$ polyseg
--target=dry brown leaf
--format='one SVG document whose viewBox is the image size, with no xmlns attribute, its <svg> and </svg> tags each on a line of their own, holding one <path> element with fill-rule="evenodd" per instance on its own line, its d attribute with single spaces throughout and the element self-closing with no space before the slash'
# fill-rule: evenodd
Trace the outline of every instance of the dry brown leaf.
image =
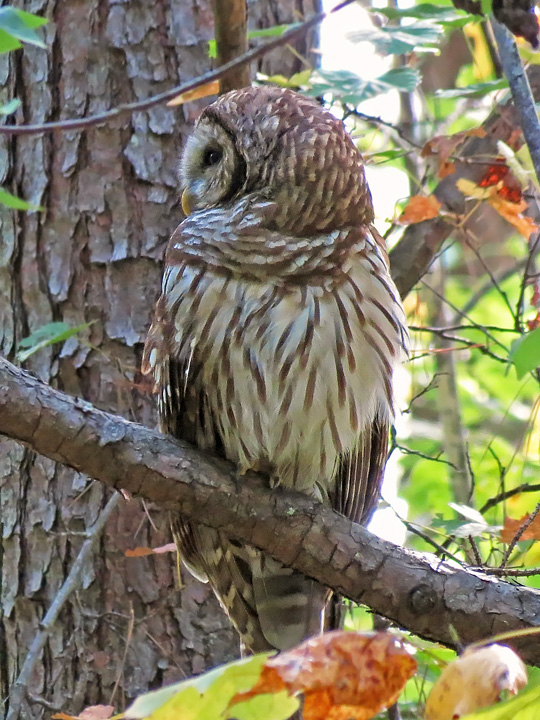
<svg viewBox="0 0 540 720">
<path fill-rule="evenodd" d="M 488 707 L 499 701 L 504 690 L 514 694 L 527 683 L 527 673 L 525 665 L 514 651 L 505 646 L 494 644 L 489 646 L 467 650 L 460 657 L 445 668 L 431 690 L 426 703 L 425 716 L 426 720 L 455 720 L 482 708 Z"/>
<path fill-rule="evenodd" d="M 438 216 L 440 212 L 441 204 L 434 195 L 426 196 L 417 195 L 410 198 L 400 218 L 400 222 L 404 224 L 415 224 Z"/>
<path fill-rule="evenodd" d="M 219 80 L 214 80 L 184 93 L 180 94 L 172 99 L 167 104 L 167 106 L 177 106 L 187 102 L 203 98 L 212 95 L 219 94 Z"/>
<path fill-rule="evenodd" d="M 464 141 L 470 136 L 484 137 L 486 133 L 482 128 L 476 128 L 463 132 L 459 132 L 449 136 L 435 136 L 423 146 L 421 153 L 421 157 L 437 156 L 438 161 L 437 176 L 442 179 L 455 172 L 455 166 L 453 162 L 449 162 L 449 158 Z"/>
<path fill-rule="evenodd" d="M 233 703 L 237 703 L 259 694 L 287 690 L 292 694 L 303 693 L 305 698 L 303 713 L 304 720 L 369 720 L 382 710 L 396 701 L 406 682 L 416 670 L 416 662 L 405 649 L 402 643 L 388 632 L 365 633 L 334 631 L 307 641 L 296 648 L 268 660 L 255 687 L 250 692 L 234 697 Z"/>
<path fill-rule="evenodd" d="M 508 517 L 505 518 L 503 528 L 500 533 L 501 540 L 507 544 L 511 543 L 522 525 L 527 521 L 529 515 L 525 515 L 520 519 L 515 519 Z M 540 540 L 540 514 L 538 514 L 520 537 L 520 540 Z"/>
<path fill-rule="evenodd" d="M 110 705 L 96 705 L 94 706 L 90 706 L 83 710 L 78 716 L 74 716 L 61 712 L 53 715 L 51 720 L 108 720 L 112 715 L 114 711 L 114 707 Z"/>
<path fill-rule="evenodd" d="M 78 717 L 81 720 L 108 720 L 112 715 L 114 711 L 114 707 L 110 705 L 94 705 L 96 706 L 91 706 L 83 710 Z"/>
</svg>

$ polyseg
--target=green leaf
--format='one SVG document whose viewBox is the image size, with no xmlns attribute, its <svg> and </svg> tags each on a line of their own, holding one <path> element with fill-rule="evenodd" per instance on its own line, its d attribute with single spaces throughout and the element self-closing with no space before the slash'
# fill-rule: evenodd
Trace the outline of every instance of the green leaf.
<svg viewBox="0 0 540 720">
<path fill-rule="evenodd" d="M 190 718 L 190 720 L 217 720 L 228 717 L 225 713 L 233 697 L 238 693 L 244 693 L 253 688 L 260 676 L 263 665 L 270 654 L 259 654 L 217 668 L 200 676 L 139 696 L 125 713 L 126 720 L 141 720 L 152 715 L 152 720 L 176 720 L 180 717 Z"/>
<path fill-rule="evenodd" d="M 420 80 L 419 74 L 411 68 L 395 68 L 372 80 L 364 80 L 354 73 L 345 70 L 337 71 L 328 71 L 318 70 L 316 74 L 312 76 L 311 89 L 308 94 L 317 96 L 322 94 L 329 93 L 340 100 L 356 105 L 363 101 L 394 89 L 411 92 L 417 86 Z"/>
<path fill-rule="evenodd" d="M 299 23 L 287 24 L 277 25 L 267 28 L 252 30 L 248 32 L 248 39 L 263 38 L 276 37 L 280 36 L 285 32 L 295 27 Z M 208 44 L 208 57 L 214 60 L 217 56 L 217 50 L 216 39 L 211 39 Z"/>
<path fill-rule="evenodd" d="M 299 707 L 299 700 L 295 697 L 290 696 L 287 691 L 282 691 L 274 694 L 265 694 L 256 696 L 245 702 L 233 705 L 230 711 L 236 720 L 277 720 L 288 720 Z"/>
<path fill-rule="evenodd" d="M 505 702 L 494 705 L 484 710 L 463 716 L 461 720 L 537 720 L 540 716 L 540 686 L 536 686 L 519 694 L 515 697 Z"/>
<path fill-rule="evenodd" d="M 510 354 L 510 358 L 515 366 L 518 379 L 523 378 L 527 373 L 536 369 L 540 364 L 540 326 L 532 331 L 515 340 L 512 344 Z"/>
<path fill-rule="evenodd" d="M 0 106 L 0 114 L 5 116 L 13 113 L 21 106 L 21 102 L 18 98 L 14 98 L 6 103 Z"/>
<path fill-rule="evenodd" d="M 18 11 L 10 7 L 2 7 L 0 10 L 0 29 L 14 38 L 21 41 L 43 48 L 47 48 L 42 39 L 34 32 L 33 27 L 37 27 L 34 20 L 36 17 L 22 11 Z"/>
<path fill-rule="evenodd" d="M 19 361 L 23 362 L 30 356 L 39 350 L 47 346 L 64 341 L 90 326 L 94 321 L 73 327 L 64 322 L 55 322 L 49 323 L 37 329 L 29 336 L 21 340 L 19 344 L 19 348 L 16 356 Z"/>
<path fill-rule="evenodd" d="M 365 158 L 369 157 L 370 160 L 382 160 L 378 164 L 385 162 L 397 160 L 404 157 L 408 154 L 408 151 L 401 149 L 390 149 L 390 150 L 375 152 L 368 155 L 366 153 Z"/>
<path fill-rule="evenodd" d="M 25 23 L 27 27 L 32 28 L 40 27 L 48 23 L 47 19 L 28 12 L 22 10 L 16 9 L 15 11 L 21 20 Z"/>
<path fill-rule="evenodd" d="M 477 97 L 482 97 L 486 95 L 490 92 L 508 88 L 508 83 L 506 79 L 502 78 L 496 80 L 483 82 L 469 85 L 467 87 L 452 89 L 438 90 L 435 97 L 442 98 L 454 98 Z"/>
<path fill-rule="evenodd" d="M 474 18 L 470 14 L 466 14 L 462 11 L 458 11 L 453 7 L 449 5 L 448 6 L 434 5 L 427 2 L 407 8 L 396 8 L 392 7 L 384 8 L 378 8 L 371 11 L 385 16 L 390 19 L 407 18 L 421 19 L 430 20 L 440 24 L 451 23 L 458 20 L 464 23 L 469 22 Z"/>
<path fill-rule="evenodd" d="M 0 28 L 0 53 L 8 52 L 22 47 L 22 44 L 15 38 L 10 34 L 6 32 Z"/>
<path fill-rule="evenodd" d="M 41 210 L 43 209 L 39 206 L 34 205 L 23 200 L 0 188 L 0 204 L 2 204 L 13 209 L 35 211 Z"/>
<path fill-rule="evenodd" d="M 266 76 L 259 73 L 257 77 L 265 82 L 269 82 L 280 86 L 295 89 L 310 86 L 310 82 L 313 71 L 312 69 L 308 69 L 294 74 L 289 78 L 279 74 L 270 76 Z"/>
<path fill-rule="evenodd" d="M 252 30 L 248 32 L 248 38 L 250 39 L 254 38 L 277 37 L 282 35 L 283 33 L 296 27 L 300 23 L 292 23 L 290 24 L 283 24 L 261 29 Z"/>
<path fill-rule="evenodd" d="M 354 42 L 363 42 L 368 41 L 374 44 L 377 50 L 385 54 L 405 54 L 413 51 L 417 52 L 427 49 L 431 50 L 436 47 L 437 42 L 443 31 L 442 27 L 426 22 L 420 22 L 413 25 L 404 27 L 398 26 L 388 26 L 374 29 L 355 31 L 348 34 L 348 38 Z"/>
</svg>

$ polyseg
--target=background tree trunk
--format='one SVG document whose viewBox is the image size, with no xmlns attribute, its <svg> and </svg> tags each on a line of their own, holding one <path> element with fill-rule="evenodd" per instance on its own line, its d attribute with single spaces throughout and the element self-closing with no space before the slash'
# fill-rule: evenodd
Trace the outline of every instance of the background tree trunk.
<svg viewBox="0 0 540 720">
<path fill-rule="evenodd" d="M 159 287 L 162 257 L 169 236 L 181 218 L 176 177 L 182 139 L 206 100 L 176 108 L 159 107 L 80 132 L 0 139 L 0 181 L 7 189 L 44 208 L 41 213 L 12 213 L 0 206 L 0 353 L 13 359 L 20 339 L 48 323 L 62 320 L 74 325 L 93 323 L 76 337 L 33 354 L 24 365 L 46 382 L 103 408 L 154 426 L 155 404 L 139 371 L 143 343 Z M 81 583 L 65 604 L 36 663 L 22 717 L 40 718 L 57 708 L 75 714 L 87 705 L 112 702 L 120 710 L 138 693 L 193 674 L 238 655 L 238 641 L 209 589 L 184 573 L 179 584 L 174 553 L 126 559 L 125 550 L 138 546 L 155 547 L 171 541 L 167 519 L 153 509 L 121 499 L 81 576 Z M 47 17 L 47 51 L 26 46 L 24 50 L 0 56 L 1 100 L 17 96 L 23 103 L 16 122 L 41 122 L 82 116 L 155 94 L 208 70 L 207 41 L 214 36 L 210 0 L 186 3 L 181 0 L 115 2 L 104 0 L 25 0 L 14 5 Z M 18 676 L 40 622 L 68 574 L 89 530 L 100 516 L 109 496 L 104 487 L 0 437 L 0 578 L 0 702 L 9 710 L 9 690 Z M 287 1 L 251 0 L 249 25 L 259 27 L 294 21 L 319 9 L 319 0 L 296 0 L 294 12 Z M 295 72 L 302 64 L 285 48 L 262 65 L 265 72 Z"/>
</svg>

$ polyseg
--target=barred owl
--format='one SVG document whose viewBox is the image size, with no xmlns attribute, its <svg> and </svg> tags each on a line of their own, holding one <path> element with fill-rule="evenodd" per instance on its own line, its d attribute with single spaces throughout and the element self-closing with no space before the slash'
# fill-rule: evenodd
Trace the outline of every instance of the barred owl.
<svg viewBox="0 0 540 720">
<path fill-rule="evenodd" d="M 265 476 L 271 488 L 281 485 L 309 495 L 357 522 L 367 522 L 377 500 L 387 453 L 388 431 L 392 416 L 392 374 L 406 351 L 407 331 L 400 298 L 390 276 L 383 241 L 372 226 L 374 214 L 361 156 L 340 121 L 314 101 L 286 89 L 263 87 L 229 92 L 203 111 L 185 148 L 181 164 L 182 204 L 187 216 L 174 233 L 168 247 L 161 293 L 145 348 L 142 371 L 153 375 L 162 431 L 188 441 L 204 451 L 233 461 L 240 475 L 251 469 Z M 173 530 L 183 561 L 196 576 L 210 583 L 249 651 L 289 648 L 322 629 L 329 591 L 309 577 L 286 567 L 267 554 L 204 525 L 175 516 Z"/>
</svg>

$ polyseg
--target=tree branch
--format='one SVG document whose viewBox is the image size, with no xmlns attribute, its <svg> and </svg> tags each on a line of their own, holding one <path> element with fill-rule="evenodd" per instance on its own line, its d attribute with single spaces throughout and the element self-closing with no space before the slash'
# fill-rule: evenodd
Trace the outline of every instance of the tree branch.
<svg viewBox="0 0 540 720">
<path fill-rule="evenodd" d="M 247 5 L 246 0 L 212 0 L 214 19 L 218 66 L 226 65 L 230 61 L 248 52 L 247 19 Z M 250 67 L 248 63 L 244 63 L 226 74 L 220 81 L 220 92 L 223 93 L 250 85 Z"/>
<path fill-rule="evenodd" d="M 298 493 L 270 491 L 261 479 L 251 473 L 238 481 L 230 464 L 205 457 L 190 446 L 94 408 L 90 403 L 64 395 L 0 358 L 0 433 L 26 444 L 35 451 L 117 489 L 122 489 L 194 520 L 223 531 L 267 551 L 282 562 L 305 573 L 356 602 L 362 603 L 422 637 L 453 645 L 451 627 L 465 644 L 504 631 L 540 625 L 540 591 L 519 587 L 438 560 L 432 556 L 402 549 L 372 535 L 365 529 Z M 540 664 L 540 646 L 535 638 L 522 638 L 514 642 L 526 662 Z"/>
<path fill-rule="evenodd" d="M 354 0 L 343 0 L 328 12 L 322 12 L 305 21 L 300 23 L 281 35 L 249 51 L 229 62 L 186 83 L 141 101 L 122 104 L 110 110 L 83 118 L 69 119 L 40 124 L 28 125 L 0 125 L 0 134 L 15 135 L 23 135 L 40 134 L 45 132 L 77 130 L 106 122 L 121 115 L 131 114 L 136 111 L 147 110 L 206 84 L 224 77 L 232 71 L 265 55 L 277 47 L 292 43 L 307 34 L 309 30 L 330 15 L 351 4 Z"/>
</svg>

